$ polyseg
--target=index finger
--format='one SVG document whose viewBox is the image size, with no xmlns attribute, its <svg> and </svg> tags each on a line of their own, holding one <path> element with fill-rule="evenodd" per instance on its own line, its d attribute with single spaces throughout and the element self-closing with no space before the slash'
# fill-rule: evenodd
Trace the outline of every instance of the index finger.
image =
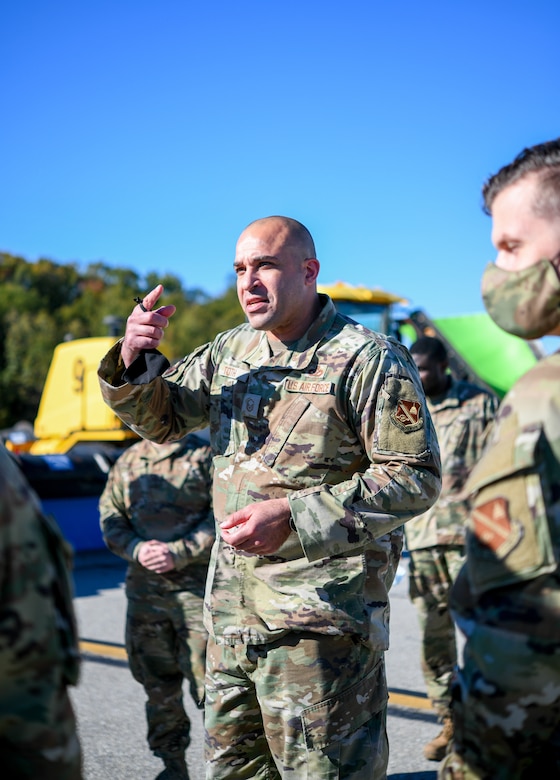
<svg viewBox="0 0 560 780">
<path fill-rule="evenodd" d="M 246 518 L 243 513 L 243 510 L 238 510 L 230 515 L 220 522 L 220 528 L 227 530 L 229 530 L 246 522 Z"/>
<path fill-rule="evenodd" d="M 146 311 L 151 311 L 154 307 L 161 296 L 164 290 L 163 285 L 159 284 L 145 295 L 142 301 L 143 306 Z"/>
</svg>

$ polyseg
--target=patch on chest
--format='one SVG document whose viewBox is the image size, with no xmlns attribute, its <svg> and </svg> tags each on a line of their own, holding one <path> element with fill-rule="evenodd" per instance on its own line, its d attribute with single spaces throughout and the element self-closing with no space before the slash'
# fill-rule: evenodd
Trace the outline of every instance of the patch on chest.
<svg viewBox="0 0 560 780">
<path fill-rule="evenodd" d="M 331 382 L 323 382 L 306 379 L 299 379 L 287 378 L 284 385 L 286 390 L 290 392 L 294 392 L 310 394 L 328 394 L 332 392 L 333 386 Z"/>
<path fill-rule="evenodd" d="M 251 394 L 247 393 L 243 398 L 242 407 L 242 412 L 243 416 L 248 417 L 255 418 L 259 416 L 259 412 L 261 400 L 261 397 L 255 394 Z"/>
<path fill-rule="evenodd" d="M 324 378 L 326 374 L 327 370 L 327 365 L 317 365 L 316 367 L 307 369 L 307 373 L 312 376 L 314 380 L 319 380 Z"/>
<path fill-rule="evenodd" d="M 220 364 L 218 367 L 218 371 L 219 375 L 226 377 L 230 379 L 237 379 L 241 376 L 247 373 L 246 370 L 240 367 L 226 364 Z"/>
</svg>

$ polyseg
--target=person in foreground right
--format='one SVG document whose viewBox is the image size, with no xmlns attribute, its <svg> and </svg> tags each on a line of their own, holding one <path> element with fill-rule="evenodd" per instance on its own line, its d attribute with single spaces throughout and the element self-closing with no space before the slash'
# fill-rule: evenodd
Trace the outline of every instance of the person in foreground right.
<svg viewBox="0 0 560 780">
<path fill-rule="evenodd" d="M 560 351 L 542 360 L 521 377 L 503 400 L 484 456 L 472 472 L 467 487 L 473 499 L 467 537 L 466 560 L 452 591 L 451 604 L 454 618 L 466 636 L 463 661 L 455 679 L 452 709 L 454 728 L 453 751 L 445 758 L 438 776 L 441 780 L 523 780 L 537 776 L 560 777 Z M 502 329 L 526 339 L 560 334 L 560 138 L 523 150 L 515 159 L 487 181 L 483 190 L 485 209 L 493 218 L 492 239 L 498 253 L 495 264 L 487 266 L 481 284 L 486 311 Z"/>
</svg>

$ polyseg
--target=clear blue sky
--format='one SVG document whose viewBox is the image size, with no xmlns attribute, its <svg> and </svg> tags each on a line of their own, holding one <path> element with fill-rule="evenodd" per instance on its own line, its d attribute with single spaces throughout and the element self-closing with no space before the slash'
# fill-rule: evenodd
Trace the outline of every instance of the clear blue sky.
<svg viewBox="0 0 560 780">
<path fill-rule="evenodd" d="M 284 214 L 303 221 L 315 236 L 323 284 L 341 279 L 401 294 L 433 317 L 482 311 L 479 286 L 483 266 L 493 257 L 489 220 L 480 209 L 481 182 L 526 146 L 560 135 L 559 0 L 458 0 L 383 2 L 376 0 L 193 1 L 185 0 L 6 0 L 0 10 L 2 53 L 0 60 L 0 249 L 33 261 L 41 257 L 84 265 L 96 261 L 146 271 L 174 272 L 189 287 L 199 287 L 214 296 L 229 284 L 236 238 L 248 221 L 271 214 Z"/>
</svg>

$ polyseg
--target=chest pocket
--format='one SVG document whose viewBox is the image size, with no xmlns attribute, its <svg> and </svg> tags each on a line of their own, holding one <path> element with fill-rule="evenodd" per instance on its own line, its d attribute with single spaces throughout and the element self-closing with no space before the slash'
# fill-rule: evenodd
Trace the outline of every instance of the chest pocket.
<svg viewBox="0 0 560 780">
<path fill-rule="evenodd" d="M 295 396 L 284 409 L 278 421 L 272 422 L 270 434 L 262 450 L 262 458 L 266 465 L 291 480 L 297 478 L 310 485 L 324 480 L 327 475 L 337 471 L 345 474 L 345 452 L 350 464 L 355 456 L 355 449 L 348 440 L 349 430 L 339 419 L 320 409 L 305 396 Z"/>
<path fill-rule="evenodd" d="M 552 502 L 550 475 L 547 468 L 547 442 L 541 429 L 520 432 L 513 427 L 501 432 L 498 442 L 491 447 L 471 474 L 467 487 L 473 494 L 467 545 L 467 566 L 474 591 L 479 593 L 505 585 L 530 579 L 556 569 L 557 562 L 547 514 L 547 505 Z"/>
<path fill-rule="evenodd" d="M 246 437 L 245 426 L 243 422 L 242 407 L 243 399 L 247 391 L 249 372 L 240 366 L 227 366 L 222 374 L 215 374 L 211 387 L 211 398 L 209 419 L 212 441 L 218 443 L 218 453 L 228 456 L 237 451 L 239 447 Z"/>
</svg>

